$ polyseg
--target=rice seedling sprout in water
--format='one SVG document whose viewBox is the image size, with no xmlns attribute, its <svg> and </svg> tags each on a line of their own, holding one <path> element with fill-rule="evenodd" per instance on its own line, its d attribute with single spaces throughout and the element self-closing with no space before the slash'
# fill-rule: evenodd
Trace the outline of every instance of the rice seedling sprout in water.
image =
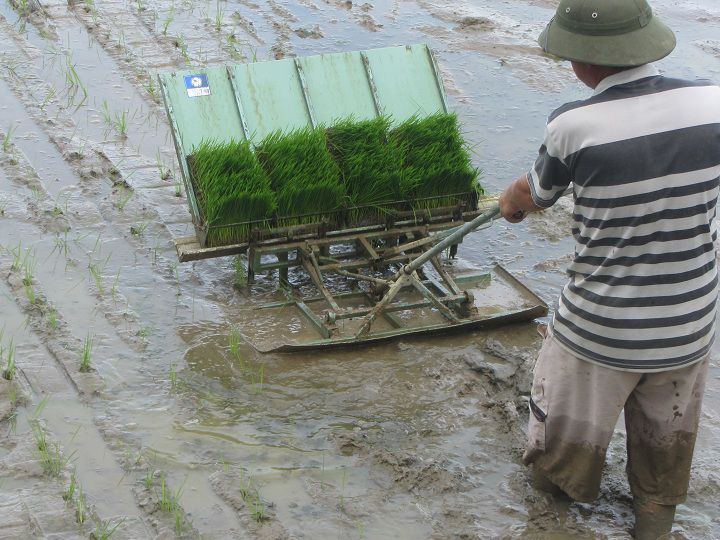
<svg viewBox="0 0 720 540">
<path fill-rule="evenodd" d="M 16 127 L 15 125 L 11 125 L 6 133 L 3 138 L 2 146 L 3 152 L 8 153 L 11 147 L 11 141 L 13 133 Z"/>
<path fill-rule="evenodd" d="M 50 309 L 47 313 L 47 322 L 50 329 L 53 330 L 57 329 L 58 323 L 57 315 L 57 311 L 53 309 Z"/>
<path fill-rule="evenodd" d="M 96 528 L 93 533 L 93 537 L 97 540 L 109 540 L 117 530 L 124 522 L 125 518 L 123 517 L 114 524 L 111 523 L 111 520 L 107 520 L 101 521 L 96 524 Z"/>
<path fill-rule="evenodd" d="M 38 298 L 35 292 L 34 288 L 31 283 L 30 285 L 23 285 L 24 290 L 26 294 L 26 296 L 28 300 L 31 305 L 35 305 L 38 300 Z"/>
<path fill-rule="evenodd" d="M 75 515 L 77 524 L 82 524 L 86 521 L 88 509 L 85 495 L 82 490 L 82 488 L 78 488 L 78 495 L 75 501 Z"/>
<path fill-rule="evenodd" d="M 220 33 L 222 29 L 222 26 L 224 13 L 220 5 L 220 0 L 216 0 L 215 23 L 215 28 L 216 32 Z"/>
<path fill-rule="evenodd" d="M 15 362 L 15 347 L 13 343 L 13 339 L 11 338 L 8 346 L 6 351 L 1 345 L 0 348 L 0 357 L 1 359 L 4 351 L 6 358 L 5 363 L 5 367 L 2 374 L 4 379 L 9 381 L 14 378 L 17 370 Z M 1 340 L 1 333 L 0 338 Z"/>
<path fill-rule="evenodd" d="M 144 478 L 143 483 L 146 489 L 149 490 L 153 487 L 154 484 L 155 472 L 153 469 L 149 469 L 146 474 Z"/>
<path fill-rule="evenodd" d="M 95 337 L 93 334 L 88 333 L 84 341 L 81 355 L 80 366 L 79 371 L 85 373 L 91 371 L 92 367 L 92 355 Z"/>
<path fill-rule="evenodd" d="M 36 444 L 37 449 L 41 466 L 44 472 L 50 476 L 57 477 L 66 467 L 68 463 L 73 456 L 74 452 L 67 456 L 64 455 L 60 446 L 58 443 L 48 440 L 46 428 L 42 425 L 39 415 L 47 403 L 47 398 L 44 398 L 37 406 L 32 416 L 28 421 L 30 426 L 32 435 Z"/>
<path fill-rule="evenodd" d="M 69 502 L 74 500 L 74 496 L 76 489 L 76 473 L 74 470 L 71 474 L 70 483 L 68 487 L 62 496 L 65 501 Z"/>
<path fill-rule="evenodd" d="M 247 268 L 240 255 L 235 257 L 233 264 L 233 286 L 238 289 L 242 289 L 247 287 L 248 283 L 247 276 Z"/>
<path fill-rule="evenodd" d="M 161 510 L 170 513 L 174 513 L 176 510 L 181 509 L 179 502 L 183 491 L 185 482 L 181 485 L 177 491 L 173 492 L 166 484 L 165 474 L 162 472 L 160 480 L 160 490 L 158 494 L 158 504 Z"/>
<path fill-rule="evenodd" d="M 171 10 L 166 18 L 164 19 L 163 24 L 162 33 L 163 35 L 167 35 L 168 29 L 170 25 L 173 21 L 173 10 Z"/>
<path fill-rule="evenodd" d="M 178 387 L 178 376 L 177 371 L 176 364 L 172 363 L 170 366 L 170 370 L 169 377 L 170 382 L 171 390 L 175 391 Z"/>
<path fill-rule="evenodd" d="M 267 517 L 265 503 L 262 498 L 258 487 L 254 481 L 252 475 L 246 475 L 241 471 L 239 490 L 240 494 L 247 506 L 252 518 L 258 522 L 264 521 Z"/>
<path fill-rule="evenodd" d="M 232 326 L 230 332 L 228 336 L 228 342 L 230 351 L 234 358 L 239 360 L 241 358 L 240 351 L 240 345 L 242 341 L 241 335 L 237 327 Z"/>
</svg>

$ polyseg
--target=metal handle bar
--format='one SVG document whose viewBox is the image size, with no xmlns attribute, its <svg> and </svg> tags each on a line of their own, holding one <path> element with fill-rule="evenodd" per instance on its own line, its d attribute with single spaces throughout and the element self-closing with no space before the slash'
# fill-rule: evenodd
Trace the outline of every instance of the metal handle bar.
<svg viewBox="0 0 720 540">
<path fill-rule="evenodd" d="M 472 220 L 457 228 L 452 232 L 443 238 L 440 242 L 417 258 L 403 267 L 402 272 L 409 275 L 417 270 L 432 258 L 451 246 L 458 243 L 465 236 L 477 228 L 487 223 L 500 217 L 500 210 L 499 206 L 496 202 L 485 212 Z"/>
</svg>

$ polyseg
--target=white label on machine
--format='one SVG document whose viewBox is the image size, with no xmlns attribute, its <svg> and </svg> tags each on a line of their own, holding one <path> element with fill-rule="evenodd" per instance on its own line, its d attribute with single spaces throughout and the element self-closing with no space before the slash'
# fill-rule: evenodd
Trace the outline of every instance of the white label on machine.
<svg viewBox="0 0 720 540">
<path fill-rule="evenodd" d="M 184 76 L 184 79 L 188 97 L 193 97 L 206 96 L 211 94 L 208 78 L 206 74 L 195 74 Z"/>
</svg>

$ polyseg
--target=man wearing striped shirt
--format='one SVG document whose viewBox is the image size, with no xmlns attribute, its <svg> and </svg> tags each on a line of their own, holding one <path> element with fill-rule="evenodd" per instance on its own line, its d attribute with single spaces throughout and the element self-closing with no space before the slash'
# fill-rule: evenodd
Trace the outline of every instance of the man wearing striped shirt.
<svg viewBox="0 0 720 540">
<path fill-rule="evenodd" d="M 636 538 L 655 539 L 671 530 L 676 505 L 685 501 L 710 348 L 714 340 L 718 282 L 715 247 L 717 232 L 715 222 L 720 172 L 720 88 L 707 81 L 687 81 L 664 77 L 649 63 L 668 55 L 675 47 L 675 35 L 654 16 L 646 0 L 561 0 L 556 15 L 538 40 L 545 51 L 570 61 L 577 78 L 595 91 L 590 98 L 563 106 L 550 115 L 538 159 L 531 171 L 514 182 L 500 198 L 501 213 L 509 222 L 520 222 L 527 213 L 552 206 L 570 185 L 574 198 L 575 256 L 568 269 L 569 281 L 563 290 L 534 370 L 526 464 L 532 464 L 538 482 L 586 503 L 597 497 L 605 454 L 619 414 L 624 408 L 628 451 L 627 473 L 634 499 Z"/>
</svg>

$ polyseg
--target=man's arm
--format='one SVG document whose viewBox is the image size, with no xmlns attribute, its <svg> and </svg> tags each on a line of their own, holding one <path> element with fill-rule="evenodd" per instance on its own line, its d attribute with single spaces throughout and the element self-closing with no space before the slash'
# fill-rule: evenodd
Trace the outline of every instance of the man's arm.
<svg viewBox="0 0 720 540">
<path fill-rule="evenodd" d="M 499 199 L 499 205 L 501 214 L 509 223 L 518 223 L 522 221 L 528 213 L 543 210 L 544 208 L 537 205 L 533 200 L 530 188 L 528 176 L 524 174 L 510 185 L 501 195 Z"/>
</svg>

